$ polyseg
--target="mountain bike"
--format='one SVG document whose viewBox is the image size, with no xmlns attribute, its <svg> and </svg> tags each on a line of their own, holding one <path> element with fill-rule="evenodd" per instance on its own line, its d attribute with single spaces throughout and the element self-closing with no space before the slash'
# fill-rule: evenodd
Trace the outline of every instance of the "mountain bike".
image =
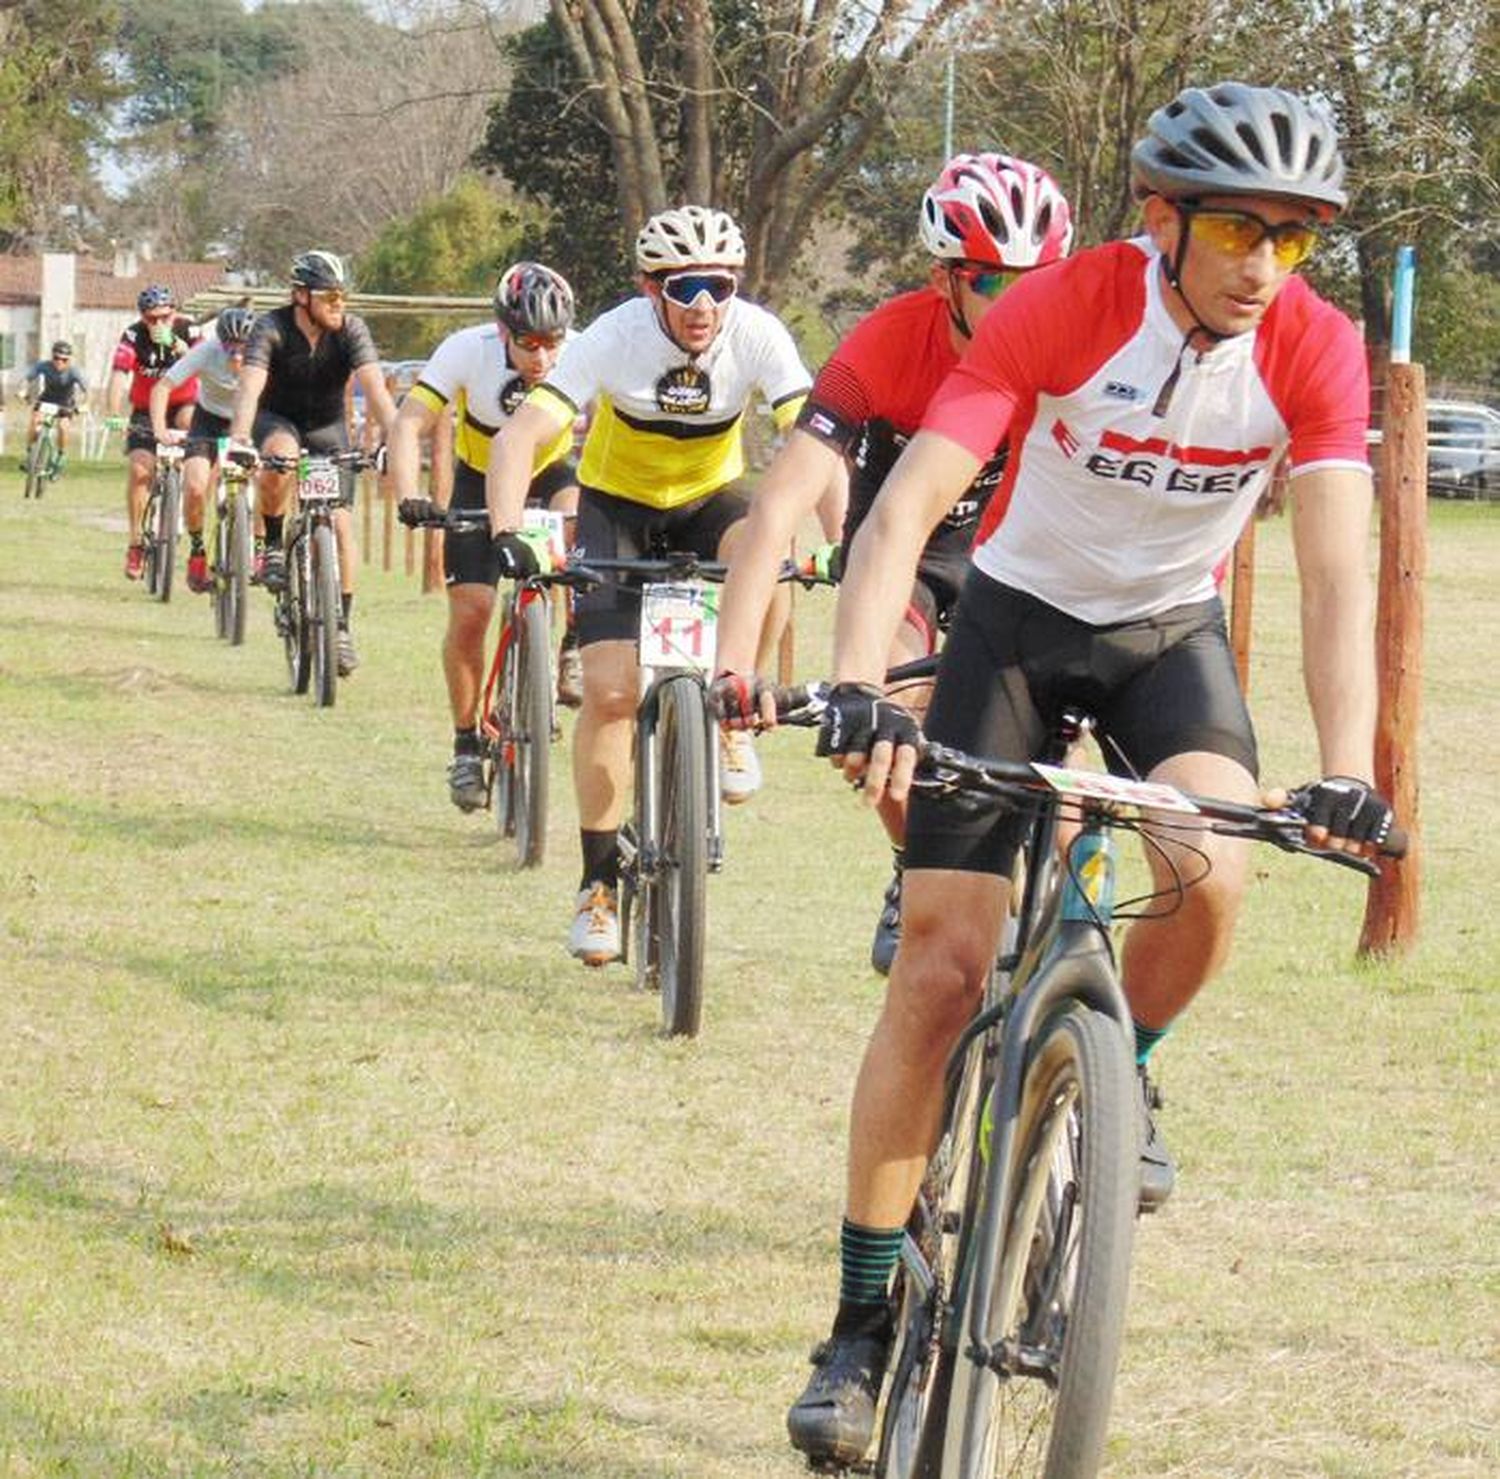
<svg viewBox="0 0 1500 1479">
<path fill-rule="evenodd" d="M 73 409 L 50 402 L 38 401 L 36 407 L 38 422 L 37 436 L 28 449 L 24 465 L 24 499 L 41 499 L 46 482 L 57 478 L 57 464 L 61 456 L 57 421 L 74 415 Z"/>
<path fill-rule="evenodd" d="M 331 707 L 336 699 L 338 675 L 337 656 L 341 595 L 341 575 L 334 524 L 334 511 L 352 503 L 353 474 L 375 463 L 371 455 L 358 449 L 330 454 L 303 453 L 296 457 L 262 456 L 262 464 L 277 471 L 295 471 L 297 479 L 296 508 L 285 524 L 285 579 L 273 609 L 276 628 L 283 640 L 292 690 L 299 694 L 311 691 L 318 707 Z"/>
<path fill-rule="evenodd" d="M 157 443 L 155 450 L 155 464 L 141 527 L 140 538 L 144 553 L 145 584 L 148 594 L 166 602 L 171 600 L 176 560 L 176 549 L 181 523 L 183 492 L 182 462 L 185 454 L 182 445 Z"/>
<path fill-rule="evenodd" d="M 216 635 L 240 646 L 245 638 L 253 548 L 251 472 L 228 460 L 220 445 L 211 511 L 213 518 L 211 576 L 211 597 Z"/>
<path fill-rule="evenodd" d="M 641 610 L 637 653 L 642 684 L 635 724 L 635 780 L 632 813 L 619 832 L 621 933 L 625 961 L 634 963 L 637 987 L 659 993 L 663 1030 L 669 1035 L 697 1035 L 703 1007 L 707 875 L 721 871 L 724 860 L 717 723 L 707 703 L 707 683 L 713 672 L 719 583 L 727 567 L 689 553 L 663 551 L 649 558 L 587 559 L 579 573 L 641 587 Z"/>
<path fill-rule="evenodd" d="M 550 773 L 549 746 L 557 731 L 554 708 L 549 590 L 554 586 L 584 586 L 596 579 L 565 565 L 514 581 L 502 606 L 499 634 L 484 686 L 480 710 L 481 752 L 487 803 L 492 808 L 500 838 L 513 844 L 517 868 L 537 867 L 544 861 Z M 411 527 L 441 527 L 447 537 L 487 537 L 489 520 L 484 510 L 445 512 L 435 507 L 425 514 L 402 511 L 402 521 Z M 562 516 L 549 510 L 527 508 L 523 515 L 523 527 L 547 529 L 554 558 L 563 557 Z"/>
<path fill-rule="evenodd" d="M 1059 727 L 1047 762 L 1016 764 L 980 759 L 928 741 L 920 745 L 916 784 L 928 790 L 999 798 L 1032 812 L 1012 919 L 980 1007 L 949 1057 L 942 1128 L 907 1227 L 890 1297 L 894 1335 L 881 1402 L 874 1472 L 883 1479 L 993 1479 L 997 1476 L 1091 1479 L 1101 1465 L 1124 1329 L 1134 1222 L 1139 1204 L 1141 1089 L 1134 1066 L 1131 1025 L 1111 942 L 1112 923 L 1160 903 L 1154 894 L 1116 904 L 1113 832 L 1131 830 L 1166 839 L 1175 828 L 1193 827 L 1272 844 L 1374 874 L 1373 863 L 1307 845 L 1301 814 L 1188 795 L 1170 787 L 1065 767 L 1058 762 L 1089 725 L 1085 715 L 1070 715 Z M 810 724 L 818 720 L 822 694 L 815 688 L 782 693 L 783 722 Z M 1077 832 L 1059 853 L 1058 828 L 1062 818 L 1077 823 Z M 1400 856 L 1406 839 L 1394 828 L 1383 851 Z M 1178 873 L 1179 890 L 1202 880 Z"/>
</svg>

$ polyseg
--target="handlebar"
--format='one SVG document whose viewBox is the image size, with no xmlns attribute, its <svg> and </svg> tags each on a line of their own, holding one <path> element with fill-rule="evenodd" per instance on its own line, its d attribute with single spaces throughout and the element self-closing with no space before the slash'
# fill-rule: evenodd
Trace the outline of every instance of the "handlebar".
<svg viewBox="0 0 1500 1479">
<path fill-rule="evenodd" d="M 350 449 L 328 453 L 322 453 L 305 450 L 294 457 L 275 454 L 260 454 L 257 460 L 260 466 L 276 472 L 295 472 L 305 461 L 318 461 L 330 463 L 337 467 L 359 471 L 376 466 L 376 460 L 373 454 L 362 449 Z"/>
<path fill-rule="evenodd" d="M 1031 763 L 981 758 L 922 737 L 919 741 L 914 786 L 931 792 L 960 791 L 1013 799 L 1033 800 L 1041 794 L 1118 825 L 1136 825 L 1117 813 L 1122 804 L 1150 809 L 1149 798 L 1065 795 L 1045 769 Z M 1179 792 L 1188 809 L 1181 812 L 1180 827 L 1194 824 L 1189 818 L 1207 818 L 1214 833 L 1273 844 L 1285 851 L 1305 854 L 1378 877 L 1375 863 L 1350 853 L 1309 845 L 1305 840 L 1308 818 L 1294 809 L 1256 806 Z M 827 700 L 828 684 L 814 683 L 773 690 L 778 723 L 811 728 L 821 723 Z M 1408 837 L 1404 829 L 1393 825 L 1378 850 L 1383 857 L 1400 858 L 1407 852 Z M 1174 813 L 1151 810 L 1152 826 L 1171 828 Z"/>
</svg>

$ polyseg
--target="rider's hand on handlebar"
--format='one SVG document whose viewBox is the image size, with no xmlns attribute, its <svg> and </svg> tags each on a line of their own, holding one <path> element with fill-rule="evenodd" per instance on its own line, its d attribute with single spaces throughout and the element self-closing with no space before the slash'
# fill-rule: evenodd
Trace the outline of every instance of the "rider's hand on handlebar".
<svg viewBox="0 0 1500 1479">
<path fill-rule="evenodd" d="M 1303 785 L 1285 796 L 1284 804 L 1303 815 L 1307 822 L 1307 841 L 1311 846 L 1369 856 L 1383 844 L 1391 832 L 1394 821 L 1393 807 L 1369 782 L 1346 776 L 1331 776 Z"/>
<path fill-rule="evenodd" d="M 709 689 L 709 700 L 712 710 L 727 730 L 750 730 L 776 727 L 776 706 L 773 686 L 753 674 L 747 675 L 726 670 L 718 673 Z"/>
<path fill-rule="evenodd" d="M 173 427 L 168 427 L 155 436 L 156 441 L 163 445 L 180 445 L 185 442 L 187 434 L 184 429 Z"/>
<path fill-rule="evenodd" d="M 403 525 L 414 528 L 433 524 L 441 519 L 442 512 L 431 498 L 410 497 L 400 499 L 397 506 L 397 517 Z"/>
<path fill-rule="evenodd" d="M 909 790 L 921 736 L 917 721 L 905 708 L 889 699 L 882 690 L 874 685 L 846 682 L 835 684 L 829 691 L 815 753 L 830 757 L 851 782 L 862 787 L 872 805 L 888 793 L 893 801 L 903 801 Z"/>
<path fill-rule="evenodd" d="M 518 581 L 550 570 L 552 565 L 545 530 L 504 530 L 494 536 L 492 543 L 500 562 L 500 576 Z"/>
<path fill-rule="evenodd" d="M 258 460 L 258 451 L 252 442 L 230 439 L 227 443 L 224 454 L 227 460 L 247 469 L 255 466 Z"/>
<path fill-rule="evenodd" d="M 389 453 L 387 443 L 381 442 L 374 447 L 369 455 L 370 465 L 377 475 L 383 477 L 387 473 Z"/>
</svg>

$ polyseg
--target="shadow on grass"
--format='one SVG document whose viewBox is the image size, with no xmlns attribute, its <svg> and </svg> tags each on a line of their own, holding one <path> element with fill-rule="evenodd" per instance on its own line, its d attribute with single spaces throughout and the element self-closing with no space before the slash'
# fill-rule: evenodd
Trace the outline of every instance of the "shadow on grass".
<svg viewBox="0 0 1500 1479">
<path fill-rule="evenodd" d="M 23 673 L 0 667 L 0 686 L 13 687 L 42 695 L 52 695 L 75 704 L 96 702 L 117 703 L 123 698 L 149 698 L 188 692 L 220 698 L 239 698 L 264 692 L 264 683 L 252 683 L 225 664 L 222 678 L 189 675 L 179 670 L 170 672 L 148 664 L 124 664 L 116 667 L 65 669 L 60 671 Z M 92 629 L 117 639 L 122 635 L 119 628 L 99 627 Z M 43 631 L 49 624 L 22 621 L 7 622 L 8 627 L 32 625 Z M 70 634 L 91 629 L 70 621 L 64 627 Z"/>
</svg>

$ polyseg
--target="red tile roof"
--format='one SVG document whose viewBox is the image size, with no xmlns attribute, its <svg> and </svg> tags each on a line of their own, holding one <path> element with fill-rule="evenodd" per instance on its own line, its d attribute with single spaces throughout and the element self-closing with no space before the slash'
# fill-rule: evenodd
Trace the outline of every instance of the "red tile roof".
<svg viewBox="0 0 1500 1479">
<path fill-rule="evenodd" d="M 139 292 L 151 283 L 164 283 L 174 290 L 179 304 L 185 303 L 201 290 L 223 283 L 227 274 L 220 263 L 160 261 L 145 262 L 138 274 L 128 277 L 115 277 L 110 264 L 99 258 L 80 256 L 76 259 L 76 306 L 80 309 L 117 309 L 134 313 Z M 41 290 L 41 261 L 40 257 L 0 256 L 0 303 L 19 304 L 38 302 Z"/>
</svg>

